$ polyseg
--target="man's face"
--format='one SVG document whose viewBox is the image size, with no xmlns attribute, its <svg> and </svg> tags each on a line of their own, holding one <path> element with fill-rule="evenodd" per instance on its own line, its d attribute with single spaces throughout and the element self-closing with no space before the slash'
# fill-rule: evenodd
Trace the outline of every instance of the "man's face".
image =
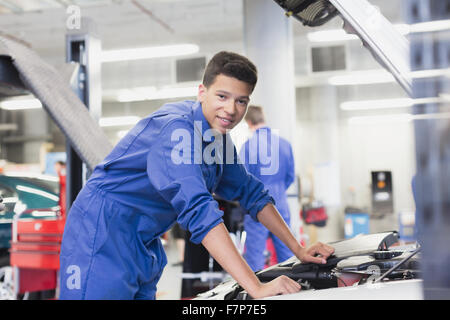
<svg viewBox="0 0 450 320">
<path fill-rule="evenodd" d="M 198 98 L 202 105 L 202 111 L 211 128 L 218 130 L 221 134 L 225 134 L 227 130 L 231 130 L 233 128 L 241 121 L 245 114 L 252 89 L 250 85 L 235 78 L 219 74 L 211 85 L 207 88 L 202 84 L 199 85 Z"/>
</svg>

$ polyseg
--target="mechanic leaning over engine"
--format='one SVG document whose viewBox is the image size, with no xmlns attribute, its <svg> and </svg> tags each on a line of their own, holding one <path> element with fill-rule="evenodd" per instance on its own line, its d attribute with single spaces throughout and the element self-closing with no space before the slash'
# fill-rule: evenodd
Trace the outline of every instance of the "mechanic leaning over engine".
<svg viewBox="0 0 450 320">
<path fill-rule="evenodd" d="M 197 101 L 186 101 L 166 104 L 137 124 L 116 146 L 113 150 L 96 168 L 74 202 L 68 215 L 64 232 L 60 257 L 60 299 L 155 299 L 157 283 L 167 262 L 160 238 L 176 221 L 192 234 L 190 241 L 203 244 L 217 262 L 254 298 L 297 292 L 301 289 L 299 284 L 286 276 L 282 276 L 267 283 L 261 283 L 236 249 L 222 220 L 222 213 L 212 195 L 213 192 L 226 199 L 238 200 L 251 217 L 264 225 L 275 235 L 303 262 L 323 263 L 334 250 L 328 245 L 317 243 L 306 249 L 297 242 L 275 207 L 273 199 L 268 193 L 261 181 L 247 172 L 243 165 L 239 163 L 237 153 L 227 133 L 242 120 L 257 80 L 257 68 L 247 58 L 231 52 L 218 52 L 207 65 L 202 83 L 198 88 Z"/>
</svg>

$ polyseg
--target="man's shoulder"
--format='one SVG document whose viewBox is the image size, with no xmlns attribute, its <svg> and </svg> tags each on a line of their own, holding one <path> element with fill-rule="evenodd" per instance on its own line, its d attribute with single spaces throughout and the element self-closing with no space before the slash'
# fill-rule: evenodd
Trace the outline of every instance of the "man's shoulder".
<svg viewBox="0 0 450 320">
<path fill-rule="evenodd" d="M 291 146 L 291 144 L 289 140 L 281 136 L 278 132 L 273 132 L 275 131 L 271 130 L 270 131 L 271 136 L 277 137 L 278 141 L 279 141 L 280 145 Z"/>
<path fill-rule="evenodd" d="M 187 100 L 183 101 L 167 103 L 162 106 L 157 110 L 151 114 L 151 117 L 155 118 L 156 117 L 160 117 L 165 116 L 177 118 L 175 117 L 184 117 L 191 116 L 192 114 L 193 108 L 196 103 L 195 101 Z"/>
<path fill-rule="evenodd" d="M 286 138 L 279 136 L 278 135 L 280 142 L 281 143 L 282 143 L 288 146 L 291 146 L 291 143 Z"/>
<path fill-rule="evenodd" d="M 149 116 L 154 122 L 158 122 L 161 129 L 168 126 L 174 126 L 178 125 L 191 127 L 193 122 L 192 111 L 196 101 L 179 101 L 181 102 L 176 102 L 164 104 L 163 106 Z"/>
</svg>

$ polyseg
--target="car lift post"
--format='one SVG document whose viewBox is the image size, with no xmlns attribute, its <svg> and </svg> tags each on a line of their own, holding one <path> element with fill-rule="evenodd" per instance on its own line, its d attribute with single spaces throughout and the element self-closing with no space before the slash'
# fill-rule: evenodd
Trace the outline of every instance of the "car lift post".
<svg viewBox="0 0 450 320">
<path fill-rule="evenodd" d="M 90 114 L 98 121 L 101 115 L 101 41 L 96 31 L 94 23 L 89 19 L 82 18 L 80 29 L 70 30 L 66 36 L 66 63 L 74 62 L 79 64 L 78 74 L 75 81 L 71 84 L 72 88 L 89 110 Z M 66 188 L 67 199 L 66 212 L 69 212 L 70 207 L 91 173 L 87 168 L 70 144 L 66 143 L 67 158 L 66 165 Z"/>
<path fill-rule="evenodd" d="M 439 97 L 443 100 L 439 103 L 422 103 L 413 105 L 416 157 L 416 227 L 418 231 L 417 235 L 419 242 L 422 246 L 421 266 L 424 283 L 423 287 L 425 299 L 450 299 L 450 275 L 449 271 L 450 253 L 448 246 L 450 242 L 450 121 L 448 115 L 450 82 L 448 73 L 445 75 L 424 77 L 420 76 L 413 77 L 413 99 Z M 450 30 L 434 32 L 414 33 L 410 34 L 410 61 L 412 74 L 425 70 L 450 69 L 450 45 L 449 36 Z M 406 0 L 406 18 L 408 24 L 424 23 L 436 20 L 450 20 L 450 1 L 434 0 Z"/>
</svg>

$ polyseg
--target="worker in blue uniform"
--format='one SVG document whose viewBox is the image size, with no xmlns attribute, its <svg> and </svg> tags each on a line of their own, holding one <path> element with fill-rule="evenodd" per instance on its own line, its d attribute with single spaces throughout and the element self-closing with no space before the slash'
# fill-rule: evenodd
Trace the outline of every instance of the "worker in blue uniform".
<svg viewBox="0 0 450 320">
<path fill-rule="evenodd" d="M 227 132 L 242 120 L 257 79 L 256 67 L 246 57 L 230 52 L 218 52 L 207 65 L 202 83 L 198 87 L 197 101 L 186 101 L 167 104 L 139 122 L 115 147 L 111 153 L 95 168 L 91 176 L 74 201 L 67 219 L 60 253 L 60 299 L 155 299 L 157 283 L 167 262 L 160 237 L 177 222 L 192 234 L 190 241 L 203 244 L 215 260 L 252 296 L 256 298 L 273 295 L 297 292 L 300 288 L 297 282 L 283 276 L 266 283 L 261 283 L 238 252 L 223 223 L 222 214 L 211 193 L 215 193 L 226 199 L 238 200 L 253 218 L 264 224 L 290 248 L 300 260 L 321 263 L 333 252 L 333 248 L 320 243 L 304 249 L 294 238 L 273 204 L 273 200 L 261 182 L 246 171 L 243 165 L 239 163 L 236 151 Z"/>
<path fill-rule="evenodd" d="M 295 178 L 294 158 L 291 144 L 285 139 L 279 136 L 275 133 L 267 126 L 264 113 L 262 107 L 258 106 L 249 106 L 245 118 L 249 128 L 253 133 L 252 137 L 244 143 L 240 151 L 240 158 L 249 173 L 261 180 L 275 201 L 277 209 L 288 226 L 290 226 L 290 214 L 286 192 L 288 188 L 293 182 Z M 246 232 L 246 239 L 244 257 L 251 268 L 255 271 L 263 269 L 265 264 L 265 258 L 264 253 L 267 240 L 270 236 L 274 246 L 278 262 L 281 262 L 289 258 L 293 255 L 291 251 L 281 240 L 270 232 L 265 226 L 246 215 L 244 218 L 244 229 Z"/>
</svg>

